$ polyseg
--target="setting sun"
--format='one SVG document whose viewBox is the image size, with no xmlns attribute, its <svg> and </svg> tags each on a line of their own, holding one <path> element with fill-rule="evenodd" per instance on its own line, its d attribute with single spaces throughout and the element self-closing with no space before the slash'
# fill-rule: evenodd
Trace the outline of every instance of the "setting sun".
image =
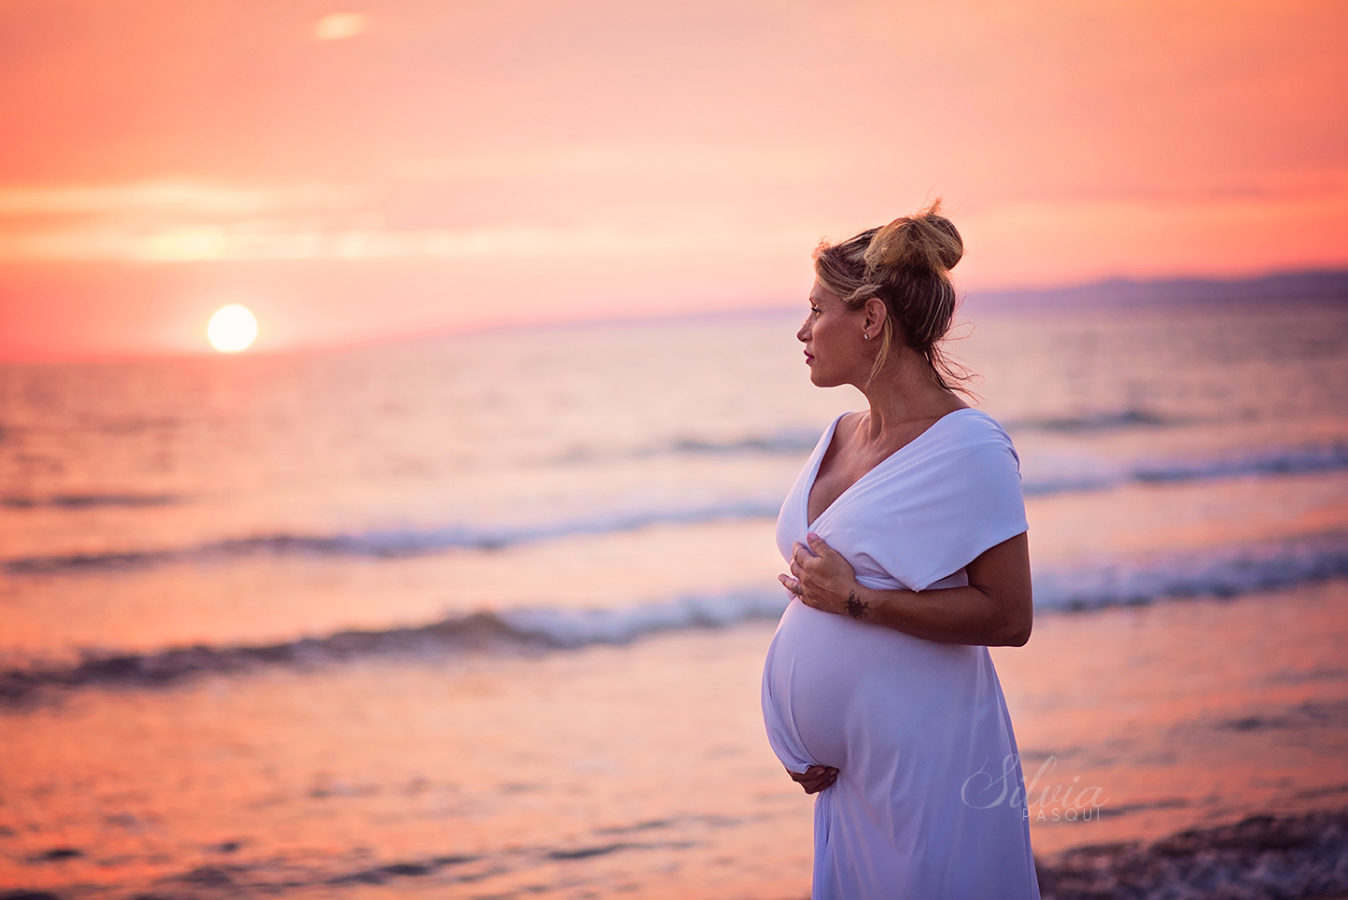
<svg viewBox="0 0 1348 900">
<path fill-rule="evenodd" d="M 215 350 L 227 353 L 238 352 L 246 349 L 252 345 L 257 335 L 258 325 L 256 318 L 250 310 L 239 304 L 229 304 L 219 309 L 211 316 L 207 329 L 208 340 Z"/>
</svg>

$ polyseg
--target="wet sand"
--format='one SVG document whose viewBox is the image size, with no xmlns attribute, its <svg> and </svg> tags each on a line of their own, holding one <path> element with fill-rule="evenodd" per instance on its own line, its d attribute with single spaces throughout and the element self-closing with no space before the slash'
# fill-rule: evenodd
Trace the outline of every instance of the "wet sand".
<svg viewBox="0 0 1348 900">
<path fill-rule="evenodd" d="M 682 632 L 572 651 L 403 655 L 188 677 L 155 687 L 88 687 L 0 713 L 0 886 L 51 891 L 61 897 L 128 898 L 151 890 L 199 897 L 284 896 L 799 897 L 809 893 L 810 801 L 784 774 L 766 746 L 758 709 L 758 675 L 771 624 L 756 622 L 719 630 Z M 1348 599 L 1343 582 L 1323 582 L 1269 594 L 1040 616 L 1028 647 L 993 651 L 1023 751 L 1035 853 L 1052 870 L 1075 864 L 1060 852 L 1086 845 L 1155 840 L 1185 829 L 1233 825 L 1253 814 L 1290 816 L 1348 808 L 1348 683 L 1341 649 Z"/>
</svg>

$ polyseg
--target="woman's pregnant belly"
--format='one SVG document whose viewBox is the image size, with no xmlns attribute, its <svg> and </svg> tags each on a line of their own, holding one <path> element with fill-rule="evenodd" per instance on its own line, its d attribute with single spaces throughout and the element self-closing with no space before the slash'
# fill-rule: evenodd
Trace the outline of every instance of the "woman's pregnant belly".
<svg viewBox="0 0 1348 900">
<path fill-rule="evenodd" d="M 927 641 L 896 630 L 813 609 L 796 599 L 786 608 L 769 648 L 765 665 L 764 713 L 772 732 L 775 717 L 781 741 L 799 745 L 786 748 L 790 754 L 812 763 L 848 768 L 858 762 L 857 753 L 870 759 L 923 750 L 949 724 L 966 716 L 984 648 Z M 790 767 L 790 760 L 777 748 L 783 763 Z"/>
</svg>

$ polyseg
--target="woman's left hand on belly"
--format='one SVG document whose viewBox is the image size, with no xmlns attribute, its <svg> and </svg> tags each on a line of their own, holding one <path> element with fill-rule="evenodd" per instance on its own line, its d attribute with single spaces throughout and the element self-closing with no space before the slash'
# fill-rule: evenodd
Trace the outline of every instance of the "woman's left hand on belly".
<svg viewBox="0 0 1348 900">
<path fill-rule="evenodd" d="M 803 773 L 788 772 L 792 779 L 801 785 L 807 794 L 817 793 L 830 787 L 835 783 L 839 770 L 833 767 L 820 765 L 813 765 Z"/>
<path fill-rule="evenodd" d="M 860 586 L 856 580 L 854 570 L 845 558 L 813 532 L 807 535 L 808 546 L 794 543 L 789 566 L 790 574 L 779 574 L 779 581 L 793 594 L 798 597 L 807 605 L 822 611 L 860 618 L 864 616 L 866 604 L 858 600 Z"/>
</svg>

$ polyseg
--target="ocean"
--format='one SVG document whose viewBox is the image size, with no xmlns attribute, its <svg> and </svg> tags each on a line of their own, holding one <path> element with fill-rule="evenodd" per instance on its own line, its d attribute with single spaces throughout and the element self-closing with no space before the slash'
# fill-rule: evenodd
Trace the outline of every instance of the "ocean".
<svg viewBox="0 0 1348 900">
<path fill-rule="evenodd" d="M 772 533 L 778 503 L 832 416 L 865 403 L 854 389 L 813 389 L 795 335 L 801 309 L 505 330 L 335 351 L 0 366 L 0 897 L 113 898 L 803 898 L 809 895 L 811 799 L 786 777 L 763 736 L 758 695 L 761 660 L 785 600 Z M 979 406 L 1008 428 L 1022 460 L 1035 582 L 1036 628 L 1027 646 L 992 650 L 1020 743 L 1028 815 L 1045 897 L 1348 896 L 1348 301 L 1291 295 L 1274 300 L 1167 297 L 1128 303 L 967 302 L 950 352 L 978 374 Z"/>
</svg>

